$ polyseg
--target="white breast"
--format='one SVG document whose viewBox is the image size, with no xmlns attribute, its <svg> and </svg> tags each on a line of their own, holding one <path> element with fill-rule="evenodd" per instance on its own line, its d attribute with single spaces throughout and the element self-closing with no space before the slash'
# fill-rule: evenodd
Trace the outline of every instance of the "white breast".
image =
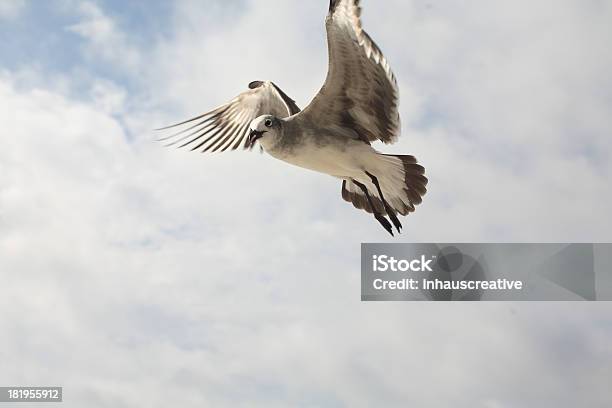
<svg viewBox="0 0 612 408">
<path fill-rule="evenodd" d="M 288 152 L 284 152 L 270 151 L 269 154 L 278 159 L 299 167 L 330 175 L 339 178 L 352 178 L 361 176 L 369 158 L 376 155 L 376 152 L 368 145 L 362 142 L 354 142 L 350 141 L 346 145 L 330 144 L 321 146 L 315 143 L 306 143 Z"/>
</svg>

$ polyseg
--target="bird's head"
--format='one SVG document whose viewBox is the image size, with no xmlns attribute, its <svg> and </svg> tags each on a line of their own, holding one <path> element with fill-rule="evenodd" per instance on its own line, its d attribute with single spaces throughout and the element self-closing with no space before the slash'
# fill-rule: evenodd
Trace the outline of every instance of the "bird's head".
<svg viewBox="0 0 612 408">
<path fill-rule="evenodd" d="M 277 137 L 280 129 L 280 120 L 272 115 L 263 115 L 253 120 L 250 125 L 250 131 L 248 139 L 248 144 L 251 149 L 254 146 L 255 142 L 259 141 L 261 145 L 265 147 L 270 146 Z"/>
</svg>

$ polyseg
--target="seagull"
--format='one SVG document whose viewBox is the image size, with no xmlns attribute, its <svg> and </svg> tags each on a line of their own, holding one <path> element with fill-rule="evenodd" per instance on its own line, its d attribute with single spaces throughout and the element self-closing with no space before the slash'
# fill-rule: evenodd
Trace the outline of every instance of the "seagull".
<svg viewBox="0 0 612 408">
<path fill-rule="evenodd" d="M 329 58 L 328 72 L 324 85 L 306 108 L 302 111 L 291 98 L 272 81 L 255 81 L 250 83 L 247 90 L 222 106 L 188 120 L 158 130 L 174 129 L 179 131 L 159 139 L 168 145 L 203 152 L 223 152 L 242 148 L 250 150 L 258 143 L 263 151 L 275 158 L 302 168 L 326 174 L 342 180 L 342 198 L 357 208 L 372 214 L 389 234 L 394 235 L 393 227 L 401 234 L 402 226 L 398 216 L 405 216 L 415 211 L 415 206 L 421 204 L 428 183 L 424 167 L 418 164 L 414 156 L 381 154 L 371 146 L 372 142 L 394 143 L 400 135 L 399 92 L 396 79 L 386 59 L 380 49 L 362 27 L 360 0 L 330 0 L 326 24 Z"/>
</svg>

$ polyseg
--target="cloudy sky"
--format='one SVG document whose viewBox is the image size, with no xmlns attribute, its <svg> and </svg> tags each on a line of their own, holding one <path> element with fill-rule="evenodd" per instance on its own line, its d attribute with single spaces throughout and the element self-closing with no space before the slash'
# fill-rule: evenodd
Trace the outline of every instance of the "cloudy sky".
<svg viewBox="0 0 612 408">
<path fill-rule="evenodd" d="M 327 60 L 323 23 L 327 0 L 200 0 L 162 1 L 0 0 L 0 385 L 63 385 L 66 407 L 394 406 L 511 408 L 516 407 L 609 407 L 612 403 L 612 305 L 604 303 L 402 304 L 360 303 L 360 243 L 391 241 L 374 219 L 341 201 L 339 181 L 284 165 L 262 154 L 239 152 L 208 156 L 160 147 L 151 129 L 189 117 L 229 100 L 254 79 L 272 79 L 304 107 L 324 81 Z M 364 0 L 364 24 L 389 58 L 401 87 L 403 135 L 397 146 L 379 146 L 383 151 L 415 154 L 427 168 L 431 189 L 419 211 L 405 220 L 404 242 L 611 242 L 612 76 L 612 3 L 603 0 L 471 1 Z"/>
</svg>

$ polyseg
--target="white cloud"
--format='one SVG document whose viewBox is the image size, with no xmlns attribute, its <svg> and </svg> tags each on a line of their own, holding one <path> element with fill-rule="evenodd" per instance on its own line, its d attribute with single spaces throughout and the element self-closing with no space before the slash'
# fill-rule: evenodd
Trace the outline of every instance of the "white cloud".
<svg viewBox="0 0 612 408">
<path fill-rule="evenodd" d="M 128 70 L 134 70 L 140 63 L 140 52 L 132 46 L 128 36 L 125 33 L 118 25 L 114 19 L 104 13 L 104 12 L 99 6 L 92 2 L 84 1 L 77 4 L 77 10 L 83 20 L 78 23 L 68 26 L 67 30 L 72 32 L 80 36 L 87 41 L 86 52 L 92 58 L 99 58 L 118 67 L 122 67 Z"/>
<path fill-rule="evenodd" d="M 6 19 L 10 19 L 18 17 L 23 9 L 25 8 L 26 4 L 26 0 L 0 0 L 0 19 L 4 18 Z"/>
<path fill-rule="evenodd" d="M 125 112 L 125 105 L 127 97 L 127 94 L 125 90 L 113 82 L 107 80 L 99 79 L 93 83 L 91 91 L 93 102 L 98 108 L 107 113 L 116 113 Z"/>
<path fill-rule="evenodd" d="M 359 242 L 389 240 L 374 220 L 341 201 L 338 181 L 301 171 L 257 154 L 237 153 L 212 156 L 163 149 L 153 142 L 150 129 L 226 101 L 253 79 L 273 79 L 304 106 L 323 81 L 327 61 L 322 22 L 326 3 L 259 0 L 244 7 L 231 3 L 178 2 L 174 36 L 145 50 L 128 49 L 139 55 L 129 64 L 120 63 L 125 35 L 107 13 L 91 3 L 80 10 L 86 18 L 71 29 L 88 40 L 94 56 L 141 76 L 151 95 L 129 95 L 121 85 L 98 77 L 78 101 L 47 77 L 29 81 L 29 86 L 18 86 L 19 72 L 0 75 L 0 122 L 6 130 L 0 155 L 0 318 L 4 323 L 0 346 L 0 384 L 64 384 L 67 406 L 392 406 L 517 407 L 608 406 L 612 331 L 608 304 L 363 304 L 359 302 Z M 421 208 L 406 221 L 405 241 L 554 240 L 609 241 L 610 169 L 609 119 L 603 114 L 611 88 L 603 75 L 612 65 L 601 43 L 609 8 L 601 3 L 551 2 L 536 6 L 525 3 L 459 6 L 394 1 L 382 9 L 364 1 L 365 25 L 390 58 L 402 86 L 404 134 L 400 145 L 386 149 L 416 154 L 427 167 L 432 189 Z M 181 113 L 165 112 L 170 105 Z"/>
</svg>

